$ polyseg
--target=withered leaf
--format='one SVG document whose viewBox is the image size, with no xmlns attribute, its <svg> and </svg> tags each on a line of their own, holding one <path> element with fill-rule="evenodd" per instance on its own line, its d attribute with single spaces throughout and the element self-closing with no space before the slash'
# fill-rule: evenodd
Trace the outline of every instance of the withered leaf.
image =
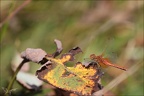
<svg viewBox="0 0 144 96">
<path fill-rule="evenodd" d="M 68 61 L 73 61 L 74 60 L 74 56 L 72 54 L 66 53 L 67 54 L 62 54 L 61 58 L 60 58 L 62 63 L 64 63 Z"/>
<path fill-rule="evenodd" d="M 74 48 L 70 50 L 69 49 L 69 53 L 72 53 L 70 54 L 75 55 L 83 51 L 78 47 L 76 47 Z"/>
<path fill-rule="evenodd" d="M 70 52 L 63 54 L 62 53 L 60 60 L 61 58 L 62 63 L 64 63 L 68 61 L 73 61 L 75 59 L 74 56 L 79 53 L 83 51 L 78 47 L 76 47 L 74 48 L 68 51 Z"/>
<path fill-rule="evenodd" d="M 39 63 L 46 55 L 47 54 L 44 50 L 40 49 L 27 48 L 26 50 L 21 53 L 21 57 L 30 61 L 37 63 Z"/>
<path fill-rule="evenodd" d="M 51 55 L 54 57 L 54 58 L 59 55 L 62 51 L 63 50 L 61 41 L 60 41 L 56 39 L 54 41 L 57 47 L 57 48 L 56 52 Z"/>
<path fill-rule="evenodd" d="M 30 90 L 37 90 L 41 88 L 39 87 L 41 87 L 43 82 L 36 77 L 35 75 L 25 72 L 20 71 L 17 75 L 16 78 L 17 81 L 26 88 Z"/>
<path fill-rule="evenodd" d="M 16 77 L 16 79 L 19 83 L 20 84 L 24 87 L 30 90 L 37 90 L 41 88 L 39 87 L 41 87 L 43 82 L 37 78 L 34 74 L 28 73 L 28 72 L 30 68 L 29 69 L 30 65 L 29 67 L 29 62 L 26 62 L 23 66 L 18 73 Z M 11 66 L 13 71 L 15 72 L 17 68 L 20 64 L 21 61 L 22 63 L 22 57 L 21 59 L 19 55 L 21 55 L 17 53 L 13 60 L 12 61 L 12 66 Z"/>
<path fill-rule="evenodd" d="M 61 89 L 72 92 L 76 93 L 82 96 L 82 95 L 89 96 L 94 92 L 100 90 L 100 83 L 99 85 L 98 81 L 100 78 L 99 74 L 101 73 L 99 69 L 91 67 L 87 68 L 81 63 L 77 63 L 75 67 L 68 67 L 64 66 L 63 61 L 60 60 L 62 59 L 56 59 L 48 57 L 46 58 L 50 61 L 52 62 L 50 64 L 46 64 L 38 70 L 37 69 L 36 75 L 37 75 L 39 79 L 51 84 L 52 85 Z"/>
<path fill-rule="evenodd" d="M 90 59 L 91 58 L 88 58 L 84 59 L 83 65 L 88 68 L 89 67 L 94 66 L 92 67 L 96 66 L 98 69 L 99 65 L 98 62 L 95 61 Z"/>
</svg>

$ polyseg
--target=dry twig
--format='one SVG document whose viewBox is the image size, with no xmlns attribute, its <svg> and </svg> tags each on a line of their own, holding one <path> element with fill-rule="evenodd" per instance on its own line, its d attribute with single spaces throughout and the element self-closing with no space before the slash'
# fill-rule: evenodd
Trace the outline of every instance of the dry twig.
<svg viewBox="0 0 144 96">
<path fill-rule="evenodd" d="M 22 5 L 21 5 L 16 9 L 4 20 L 0 23 L 0 27 L 1 29 L 4 24 L 5 23 L 12 18 L 21 10 L 32 1 L 30 0 L 26 0 L 25 3 L 24 1 Z"/>
</svg>

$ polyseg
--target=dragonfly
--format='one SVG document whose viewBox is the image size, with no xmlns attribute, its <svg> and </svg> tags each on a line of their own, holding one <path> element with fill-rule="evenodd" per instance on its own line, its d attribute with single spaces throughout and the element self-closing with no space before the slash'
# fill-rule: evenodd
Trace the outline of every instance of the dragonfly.
<svg viewBox="0 0 144 96">
<path fill-rule="evenodd" d="M 100 65 L 101 67 L 106 68 L 110 66 L 113 67 L 126 71 L 128 69 L 125 68 L 112 63 L 111 62 L 108 58 L 104 58 L 104 56 L 103 58 L 104 54 L 98 55 L 98 56 L 94 54 L 91 54 L 90 57 L 90 59 L 94 61 Z"/>
</svg>

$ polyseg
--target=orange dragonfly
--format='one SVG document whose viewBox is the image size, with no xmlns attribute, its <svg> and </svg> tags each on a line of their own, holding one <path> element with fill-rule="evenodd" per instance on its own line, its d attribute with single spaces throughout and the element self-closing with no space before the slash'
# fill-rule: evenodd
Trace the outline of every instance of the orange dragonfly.
<svg viewBox="0 0 144 96">
<path fill-rule="evenodd" d="M 114 64 L 112 64 L 108 58 L 104 58 L 103 55 L 104 54 L 97 56 L 95 54 L 91 54 L 90 57 L 90 59 L 98 63 L 101 67 L 105 68 L 109 66 L 111 66 L 125 71 L 128 70 L 126 68 L 118 66 Z"/>
</svg>

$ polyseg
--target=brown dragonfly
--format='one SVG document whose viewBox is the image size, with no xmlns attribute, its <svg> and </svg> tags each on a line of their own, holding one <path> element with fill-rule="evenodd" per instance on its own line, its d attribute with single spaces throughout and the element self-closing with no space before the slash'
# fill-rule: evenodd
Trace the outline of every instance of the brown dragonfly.
<svg viewBox="0 0 144 96">
<path fill-rule="evenodd" d="M 96 54 L 91 54 L 90 57 L 90 59 L 98 63 L 101 67 L 105 68 L 111 66 L 122 70 L 126 71 L 127 69 L 123 67 L 115 65 L 116 64 L 112 64 L 108 58 L 104 58 L 103 55 L 104 54 L 102 54 L 98 56 L 94 55 Z"/>
</svg>

